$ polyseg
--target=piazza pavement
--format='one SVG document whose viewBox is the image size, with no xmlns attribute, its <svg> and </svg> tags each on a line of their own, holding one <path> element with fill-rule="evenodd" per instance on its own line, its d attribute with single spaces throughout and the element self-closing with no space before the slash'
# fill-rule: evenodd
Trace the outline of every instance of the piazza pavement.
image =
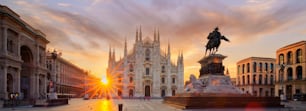
<svg viewBox="0 0 306 111">
<path fill-rule="evenodd" d="M 259 108 L 253 109 L 237 108 L 233 108 L 211 109 L 198 109 L 186 110 L 182 110 L 178 108 L 167 105 L 162 103 L 162 99 L 141 100 L 139 99 L 122 99 L 120 100 L 116 99 L 112 100 L 98 99 L 85 100 L 81 99 L 70 99 L 69 101 L 69 105 L 58 106 L 50 107 L 41 107 L 21 106 L 13 108 L 0 108 L 0 111 L 118 111 L 118 104 L 123 104 L 123 111 L 306 111 L 306 102 L 293 101 L 284 103 L 286 107 L 284 108 L 265 108 L 267 109 Z"/>
</svg>

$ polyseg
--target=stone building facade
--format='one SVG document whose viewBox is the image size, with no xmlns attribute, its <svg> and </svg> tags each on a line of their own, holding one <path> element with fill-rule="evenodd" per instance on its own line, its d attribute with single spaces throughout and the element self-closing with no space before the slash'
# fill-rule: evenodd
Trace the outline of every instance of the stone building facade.
<svg viewBox="0 0 306 111">
<path fill-rule="evenodd" d="M 86 79 L 91 78 L 86 71 L 68 61 L 61 57 L 61 53 L 56 51 L 50 52 L 48 50 L 47 55 L 47 62 L 46 60 L 48 70 L 47 79 L 49 84 L 52 80 L 55 87 L 55 91 L 56 91 L 59 98 L 70 97 L 82 97 L 84 94 L 85 88 L 84 90 L 85 86 Z M 46 91 L 50 92 L 48 86 Z"/>
<path fill-rule="evenodd" d="M 293 95 L 299 93 L 306 93 L 306 41 L 301 41 L 283 47 L 277 50 L 276 53 L 276 63 L 280 66 L 281 64 L 285 64 L 284 73 L 281 72 L 279 67 L 276 67 L 276 78 L 275 91 L 275 95 L 278 96 L 283 92 L 287 99 L 292 99 Z"/>
<path fill-rule="evenodd" d="M 8 7 L 0 5 L 0 60 L 0 99 L 8 99 L 8 94 L 13 92 L 15 93 L 19 93 L 21 99 L 32 99 L 43 98 L 46 93 L 46 78 L 47 72 L 45 60 L 46 45 L 50 42 L 46 39 L 46 35 L 40 31 L 34 28 L 21 19 L 20 16 L 10 9 Z"/>
<path fill-rule="evenodd" d="M 143 96 L 157 97 L 172 96 L 179 92 L 183 91 L 184 83 L 184 72 L 183 53 L 179 54 L 178 59 L 175 65 L 171 60 L 171 55 L 170 46 L 168 43 L 168 51 L 166 52 L 161 51 L 160 44 L 160 38 L 159 31 L 154 31 L 154 38 L 153 42 L 149 37 L 142 39 L 142 33 L 141 28 L 136 31 L 136 39 L 132 51 L 128 53 L 127 48 L 127 44 L 125 40 L 124 55 L 123 59 L 117 60 L 115 58 L 115 51 L 111 52 L 111 48 L 109 54 L 109 61 L 107 71 L 107 78 L 114 77 L 118 85 L 116 90 L 117 94 L 116 96 L 129 97 L 145 97 Z"/>
<path fill-rule="evenodd" d="M 272 58 L 254 57 L 251 57 L 244 59 L 237 62 L 237 77 L 236 84 L 240 89 L 246 93 L 257 96 L 274 96 L 274 91 L 275 91 L 274 87 L 275 73 L 275 60 L 276 59 Z"/>
</svg>

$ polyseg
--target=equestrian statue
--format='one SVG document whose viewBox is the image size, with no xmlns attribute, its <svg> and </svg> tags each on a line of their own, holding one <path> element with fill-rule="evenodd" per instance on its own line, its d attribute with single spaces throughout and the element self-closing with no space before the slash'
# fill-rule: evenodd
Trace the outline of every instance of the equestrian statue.
<svg viewBox="0 0 306 111">
<path fill-rule="evenodd" d="M 216 27 L 214 31 L 209 34 L 207 38 L 208 39 L 208 43 L 206 44 L 206 48 L 205 55 L 206 57 L 207 50 L 209 50 L 209 54 L 214 54 L 218 51 L 218 47 L 219 47 L 221 43 L 221 39 L 226 40 L 224 41 L 230 42 L 229 39 L 228 40 L 225 36 L 221 35 L 222 34 L 218 31 L 218 27 Z"/>
</svg>

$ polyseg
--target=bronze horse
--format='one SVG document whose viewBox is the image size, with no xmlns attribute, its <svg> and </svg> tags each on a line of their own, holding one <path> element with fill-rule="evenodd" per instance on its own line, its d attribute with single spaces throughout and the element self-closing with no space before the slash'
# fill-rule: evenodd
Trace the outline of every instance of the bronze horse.
<svg viewBox="0 0 306 111">
<path fill-rule="evenodd" d="M 221 43 L 221 39 L 226 40 L 224 41 L 230 42 L 229 39 L 228 39 L 224 36 L 219 36 L 213 33 L 210 33 L 207 38 L 209 39 L 208 43 L 206 44 L 206 48 L 205 55 L 205 57 L 208 49 L 210 52 L 209 54 L 214 54 L 218 51 L 218 47 L 219 47 Z"/>
</svg>

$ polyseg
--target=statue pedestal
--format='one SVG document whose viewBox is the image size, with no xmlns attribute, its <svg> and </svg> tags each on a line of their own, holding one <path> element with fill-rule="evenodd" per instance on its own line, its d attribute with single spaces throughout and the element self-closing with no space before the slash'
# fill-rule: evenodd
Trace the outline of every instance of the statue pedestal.
<svg viewBox="0 0 306 111">
<path fill-rule="evenodd" d="M 229 77 L 224 75 L 224 67 L 222 61 L 227 57 L 220 54 L 212 54 L 203 58 L 199 61 L 200 65 L 201 63 L 200 76 L 198 80 L 194 79 L 195 78 L 193 75 L 189 78 L 191 83 L 188 86 L 188 92 L 176 94 L 176 96 L 168 97 L 164 97 L 164 103 L 172 105 L 179 107 L 183 109 L 189 109 L 210 108 L 215 108 L 236 107 L 251 108 L 255 107 L 259 108 L 272 107 L 284 107 L 280 103 L 280 97 L 258 97 L 252 96 L 248 94 L 244 94 L 243 91 L 232 85 L 231 81 Z M 193 86 L 190 89 L 189 86 Z"/>
<path fill-rule="evenodd" d="M 214 93 L 218 94 L 222 93 L 227 94 L 243 94 L 243 91 L 242 91 L 236 87 L 232 85 L 230 78 L 228 76 L 220 75 L 203 75 L 205 76 L 201 76 L 199 79 L 204 85 L 203 91 L 200 93 Z"/>
</svg>

